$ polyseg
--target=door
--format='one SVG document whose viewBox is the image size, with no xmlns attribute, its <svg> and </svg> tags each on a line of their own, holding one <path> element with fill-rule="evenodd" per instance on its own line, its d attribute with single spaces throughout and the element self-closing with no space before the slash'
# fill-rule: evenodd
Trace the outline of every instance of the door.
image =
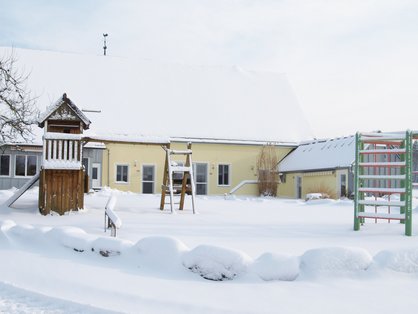
<svg viewBox="0 0 418 314">
<path fill-rule="evenodd" d="M 93 163 L 92 166 L 92 171 L 91 175 L 92 179 L 92 187 L 93 189 L 101 187 L 101 167 L 100 163 Z"/>
<path fill-rule="evenodd" d="M 193 165 L 194 169 L 193 170 L 195 178 L 196 192 L 197 195 L 207 195 L 208 191 L 207 184 L 208 186 L 208 164 L 206 163 L 194 163 Z"/>
<path fill-rule="evenodd" d="M 346 174 L 341 174 L 340 177 L 340 197 L 346 197 L 347 195 L 347 187 L 346 178 Z"/>
<path fill-rule="evenodd" d="M 296 197 L 297 199 L 301 199 L 302 197 L 302 177 L 298 176 L 296 178 Z"/>
<path fill-rule="evenodd" d="M 153 165 L 143 165 L 142 168 L 142 193 L 145 194 L 152 194 L 154 193 L 155 173 L 155 166 Z"/>
</svg>

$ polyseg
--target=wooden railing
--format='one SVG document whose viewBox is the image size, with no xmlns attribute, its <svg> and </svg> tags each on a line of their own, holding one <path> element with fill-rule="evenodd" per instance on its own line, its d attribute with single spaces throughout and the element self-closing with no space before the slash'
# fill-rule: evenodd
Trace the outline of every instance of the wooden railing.
<svg viewBox="0 0 418 314">
<path fill-rule="evenodd" d="M 42 162 L 43 169 L 82 169 L 82 151 L 81 134 L 53 133 L 49 132 L 44 134 L 43 141 L 43 164 Z"/>
</svg>

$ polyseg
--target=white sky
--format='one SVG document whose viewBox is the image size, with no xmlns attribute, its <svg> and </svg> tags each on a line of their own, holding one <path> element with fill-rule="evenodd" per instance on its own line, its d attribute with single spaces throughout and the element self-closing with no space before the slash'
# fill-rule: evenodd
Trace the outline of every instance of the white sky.
<svg viewBox="0 0 418 314">
<path fill-rule="evenodd" d="M 108 33 L 108 54 L 194 64 L 239 65 L 246 68 L 282 72 L 286 73 L 317 137 L 330 137 L 351 134 L 358 130 L 402 130 L 407 128 L 418 129 L 418 61 L 418 1 L 398 0 L 223 0 L 104 0 L 49 1 L 45 0 L 0 0 L 0 45 L 91 54 L 102 54 L 102 33 Z"/>
</svg>

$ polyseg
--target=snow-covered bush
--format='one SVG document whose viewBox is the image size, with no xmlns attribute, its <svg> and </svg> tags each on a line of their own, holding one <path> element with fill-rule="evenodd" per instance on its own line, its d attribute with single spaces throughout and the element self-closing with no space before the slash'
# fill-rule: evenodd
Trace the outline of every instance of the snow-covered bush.
<svg viewBox="0 0 418 314">
<path fill-rule="evenodd" d="M 169 269 L 175 267 L 181 267 L 181 257 L 184 252 L 189 250 L 185 244 L 177 239 L 171 237 L 155 236 L 147 237 L 142 239 L 135 244 L 135 248 L 140 254 L 140 259 L 144 265 L 145 264 L 154 268 L 165 269 Z"/>
<path fill-rule="evenodd" d="M 92 241 L 98 237 L 86 233 L 85 231 L 79 228 L 75 227 L 55 227 L 46 233 L 46 236 L 49 240 L 67 248 L 73 249 L 74 251 L 79 252 L 90 251 L 92 247 Z"/>
<path fill-rule="evenodd" d="M 38 246 L 39 245 L 43 245 L 45 242 L 44 232 L 41 229 L 33 227 L 32 225 L 23 224 L 21 225 L 15 225 L 11 227 L 7 230 L 7 234 L 9 238 L 13 241 L 15 241 L 20 244 L 27 245 L 30 247 Z"/>
<path fill-rule="evenodd" d="M 288 255 L 268 253 L 265 253 L 255 260 L 255 261 L 251 268 L 261 279 L 268 281 L 274 280 L 289 281 L 293 281 L 298 277 L 299 273 L 299 260 L 297 257 Z"/>
<path fill-rule="evenodd" d="M 187 268 L 206 279 L 215 281 L 230 280 L 234 278 L 238 275 L 246 272 L 247 268 L 251 261 L 249 257 L 241 252 L 224 248 L 206 245 L 201 245 L 183 255 L 183 265 Z"/>
<path fill-rule="evenodd" d="M 374 258 L 375 262 L 382 267 L 391 269 L 398 272 L 413 273 L 418 273 L 418 248 L 411 248 L 409 249 L 403 249 L 379 252 Z"/>
<path fill-rule="evenodd" d="M 319 248 L 306 251 L 301 257 L 301 270 L 309 272 L 326 272 L 330 273 L 335 272 L 339 273 L 344 272 L 349 272 L 365 270 L 371 265 L 373 258 L 366 250 L 358 248 L 330 247 L 328 248 Z"/>
<path fill-rule="evenodd" d="M 92 251 L 96 252 L 105 257 L 119 255 L 124 251 L 129 249 L 134 246 L 133 242 L 112 237 L 100 237 L 98 238 L 92 242 Z"/>
</svg>

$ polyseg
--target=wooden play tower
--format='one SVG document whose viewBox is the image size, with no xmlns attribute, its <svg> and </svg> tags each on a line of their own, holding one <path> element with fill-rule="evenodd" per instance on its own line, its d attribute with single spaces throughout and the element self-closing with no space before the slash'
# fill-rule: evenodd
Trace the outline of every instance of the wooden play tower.
<svg viewBox="0 0 418 314">
<path fill-rule="evenodd" d="M 39 127 L 44 128 L 43 143 L 43 156 L 39 179 L 39 210 L 44 215 L 50 214 L 53 211 L 61 215 L 68 211 L 81 209 L 84 205 L 84 172 L 82 164 L 82 135 L 84 130 L 88 129 L 91 122 L 71 100 L 64 94 L 56 103 L 49 107 L 39 120 Z"/>
</svg>

